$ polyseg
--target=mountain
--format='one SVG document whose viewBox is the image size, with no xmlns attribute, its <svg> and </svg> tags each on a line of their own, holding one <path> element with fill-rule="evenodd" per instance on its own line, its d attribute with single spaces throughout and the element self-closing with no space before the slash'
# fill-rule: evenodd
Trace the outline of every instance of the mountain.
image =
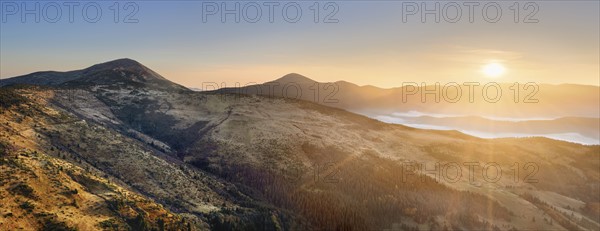
<svg viewBox="0 0 600 231">
<path fill-rule="evenodd" d="M 123 86 L 148 88 L 171 91 L 185 91 L 189 89 L 174 83 L 166 79 L 159 74 L 155 72 L 136 61 L 125 58 L 94 65 L 90 67 L 80 70 L 64 72 L 56 72 L 52 71 L 38 72 L 26 75 L 0 80 L 0 86 L 6 86 L 18 84 L 26 84 L 47 86 L 60 87 L 81 87 L 86 86 L 90 87 L 100 85 L 110 85 L 114 87 Z"/>
<path fill-rule="evenodd" d="M 113 223 L 126 228 L 158 229 L 166 223 L 173 229 L 214 230 L 357 230 L 408 229 L 495 230 L 525 229 L 548 230 L 580 229 L 595 230 L 600 229 L 600 173 L 600 145 L 587 146 L 541 138 L 497 139 L 481 139 L 453 131 L 424 130 L 386 123 L 340 109 L 288 97 L 235 94 L 223 92 L 197 92 L 176 88 L 160 88 L 135 78 L 126 81 L 114 71 L 127 68 L 116 65 L 109 68 L 105 76 L 92 71 L 73 80 L 39 86 L 17 85 L 0 87 L 0 142 L 10 157 L 2 156 L 0 174 L 8 176 L 18 169 L 36 174 L 22 182 L 8 181 L 0 186 L 3 203 L 13 201 L 0 209 L 0 227 L 16 227 L 26 222 L 31 230 L 44 226 L 36 223 L 41 214 L 50 214 L 54 221 L 70 228 L 110 230 Z M 112 192 L 105 187 L 143 199 L 148 205 L 127 201 L 106 202 L 108 210 L 92 219 L 86 206 Z M 55 202 L 41 198 L 74 189 L 86 194 L 68 209 L 79 212 L 61 213 L 69 197 L 61 197 Z M 67 171 L 75 171 L 114 186 L 98 186 Z M 28 185 L 39 196 L 30 198 L 23 195 L 18 185 Z M 299 83 L 307 80 L 298 75 L 291 75 L 282 80 Z M 164 208 L 156 213 L 142 211 L 159 203 Z M 45 180 L 53 175 L 69 188 Z M 501 169 L 503 176 L 487 175 L 495 169 Z M 357 87 L 367 93 L 374 88 Z M 30 76 L 32 83 L 44 83 Z M 25 150 L 28 156 L 16 155 Z M 69 79 L 67 74 L 56 79 Z M 90 83 L 101 79 L 105 82 Z"/>
<path fill-rule="evenodd" d="M 518 117 L 524 119 L 530 118 L 587 117 L 600 118 L 600 112 L 596 106 L 600 104 L 600 87 L 594 86 L 567 84 L 558 85 L 527 83 L 514 84 L 489 82 L 471 83 L 440 83 L 436 88 L 435 83 L 429 83 L 425 86 L 421 83 L 406 82 L 404 87 L 385 89 L 369 86 L 359 86 L 349 82 L 341 81 L 329 83 L 318 82 L 298 74 L 289 74 L 281 78 L 262 84 L 253 85 L 236 88 L 224 88 L 215 91 L 221 93 L 260 95 L 299 99 L 369 115 L 373 114 L 384 115 L 400 112 L 418 111 L 424 113 L 430 113 L 460 115 L 473 115 L 495 117 Z"/>
<path fill-rule="evenodd" d="M 67 130 L 81 126 L 85 127 L 86 123 L 56 108 L 45 106 L 49 103 L 42 97 L 35 95 L 23 96 L 13 89 L 0 88 L 0 95 L 0 150 L 0 221 L 0 229 L 5 230 L 124 230 L 132 229 L 139 230 L 153 229 L 158 230 L 185 230 L 189 227 L 202 227 L 206 225 L 172 212 L 160 204 L 148 198 L 126 184 L 121 183 L 118 179 L 95 167 L 78 153 L 72 151 L 72 147 L 87 145 L 83 143 L 72 143 L 62 146 L 53 142 L 52 134 L 61 122 Z M 121 142 L 128 140 L 113 136 L 113 141 Z M 122 149 L 119 153 L 127 155 L 127 149 Z M 71 133 L 76 137 L 85 133 Z M 25 91 L 38 93 L 30 90 Z"/>
<path fill-rule="evenodd" d="M 365 105 L 372 104 L 375 99 L 392 94 L 392 90 L 378 88 L 371 86 L 361 86 L 345 81 L 339 81 L 332 83 L 326 83 L 318 82 L 299 74 L 294 73 L 290 73 L 278 79 L 262 84 L 253 85 L 236 88 L 224 88 L 214 91 L 220 93 L 227 93 L 253 95 L 261 95 L 271 97 L 279 97 L 291 99 L 296 99 L 308 101 L 328 106 L 351 110 L 364 107 L 357 105 Z"/>
<path fill-rule="evenodd" d="M 357 113 L 387 122 L 403 124 L 414 127 L 461 131 L 486 138 L 514 136 L 540 136 L 586 144 L 600 144 L 600 112 L 597 107 L 600 103 L 600 88 L 594 86 L 572 85 L 567 84 L 559 85 L 540 84 L 535 91 L 534 86 L 521 86 L 520 95 L 514 95 L 515 86 L 508 84 L 499 84 L 501 98 L 496 102 L 489 101 L 491 96 L 483 95 L 483 87 L 484 83 L 480 83 L 478 91 L 474 90 L 470 93 L 468 89 L 444 88 L 440 85 L 436 94 L 420 95 L 424 88 L 419 86 L 413 88 L 409 86 L 399 88 L 383 89 L 371 86 L 360 86 L 344 81 L 329 83 L 321 83 L 299 74 L 292 73 L 270 82 L 237 88 L 225 88 L 214 91 L 220 93 L 258 95 L 304 100 Z M 438 116 L 417 118 L 413 116 L 405 117 L 393 116 L 397 114 L 406 114 L 412 112 L 425 115 L 433 114 Z M 482 117 L 490 118 L 499 117 L 508 117 L 519 122 L 489 120 Z M 446 98 L 458 97 L 457 102 L 450 102 Z M 428 91 L 434 90 L 436 86 L 425 86 Z M 524 102 L 524 98 L 537 100 L 535 102 Z M 493 90 L 489 90 L 491 95 L 497 94 Z M 471 100 L 468 94 L 474 94 Z M 517 96 L 520 102 L 514 102 Z M 436 96 L 440 98 L 436 103 Z"/>
<path fill-rule="evenodd" d="M 311 84 L 315 82 L 315 81 L 309 78 L 299 74 L 295 73 L 291 73 L 271 82 L 289 83 L 294 82 L 292 83 L 307 84 Z"/>
</svg>

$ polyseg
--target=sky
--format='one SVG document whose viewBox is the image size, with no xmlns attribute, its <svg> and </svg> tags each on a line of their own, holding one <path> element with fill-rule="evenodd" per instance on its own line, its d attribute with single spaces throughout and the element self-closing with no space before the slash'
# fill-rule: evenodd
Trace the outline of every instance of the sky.
<svg viewBox="0 0 600 231">
<path fill-rule="evenodd" d="M 171 80 L 189 87 L 201 88 L 203 83 L 214 82 L 232 86 L 237 82 L 242 85 L 270 81 L 289 73 L 298 73 L 321 82 L 343 80 L 362 85 L 372 85 L 385 88 L 401 86 L 403 82 L 447 83 L 452 82 L 531 82 L 557 84 L 566 83 L 600 85 L 600 36 L 599 1 L 539 1 L 530 3 L 513 1 L 475 2 L 479 6 L 466 6 L 474 2 L 420 1 L 413 2 L 391 1 L 319 1 L 274 2 L 254 1 L 80 1 L 70 8 L 67 3 L 58 1 L 0 1 L 0 79 L 46 70 L 66 71 L 84 68 L 99 63 L 121 58 L 133 58 Z M 491 63 L 499 64 L 505 71 L 497 77 L 482 72 L 482 68 Z M 500 15 L 496 14 L 496 6 L 503 11 Z"/>
</svg>

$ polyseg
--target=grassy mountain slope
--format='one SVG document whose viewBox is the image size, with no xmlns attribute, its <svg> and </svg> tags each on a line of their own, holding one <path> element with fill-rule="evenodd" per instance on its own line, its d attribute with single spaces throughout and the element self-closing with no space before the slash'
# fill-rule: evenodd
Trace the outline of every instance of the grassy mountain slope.
<svg viewBox="0 0 600 231">
<path fill-rule="evenodd" d="M 157 87 L 151 84 L 131 84 L 112 80 L 120 77 L 111 75 L 99 83 L 94 79 L 93 84 L 69 81 L 57 86 L 0 88 L 3 108 L 1 122 L 7 131 L 4 140 L 13 149 L 13 137 L 22 136 L 22 141 L 38 147 L 38 153 L 62 161 L 123 189 L 160 204 L 182 220 L 173 224 L 190 225 L 197 229 L 230 230 L 293 230 L 470 229 L 597 230 L 600 226 L 600 203 L 599 146 L 586 146 L 540 138 L 487 140 L 469 136 L 453 131 L 431 131 L 384 123 L 345 111 L 305 101 L 273 97 L 199 92 Z M 6 191 L 11 201 L 20 198 L 17 193 Z M 498 167 L 502 172 L 498 179 L 493 173 Z M 133 73 L 129 79 L 144 79 Z"/>
<path fill-rule="evenodd" d="M 159 204 L 141 195 L 113 182 L 100 171 L 90 169 L 78 156 L 62 153 L 54 146 L 48 143 L 43 133 L 39 132 L 42 127 L 47 127 L 49 118 L 68 119 L 66 114 L 44 106 L 43 98 L 31 94 L 22 95 L 12 90 L 3 90 L 0 97 L 2 102 L 11 102 L 2 105 L 0 113 L 0 192 L 0 227 L 7 230 L 93 230 L 154 229 L 185 230 L 203 227 L 192 219 L 187 219 L 171 212 Z"/>
</svg>

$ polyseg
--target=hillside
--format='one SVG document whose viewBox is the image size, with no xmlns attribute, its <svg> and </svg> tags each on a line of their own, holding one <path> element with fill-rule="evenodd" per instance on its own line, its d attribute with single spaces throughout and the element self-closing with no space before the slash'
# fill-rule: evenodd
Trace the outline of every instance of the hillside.
<svg viewBox="0 0 600 231">
<path fill-rule="evenodd" d="M 0 228 L 7 230 L 89 230 L 106 229 L 110 230 L 137 229 L 146 229 L 193 230 L 203 226 L 195 221 L 173 213 L 159 204 L 117 183 L 109 176 L 93 167 L 74 153 L 65 152 L 48 143 L 48 139 L 41 131 L 53 123 L 59 122 L 82 124 L 82 122 L 56 110 L 44 106 L 44 98 L 37 95 L 22 95 L 12 90 L 2 89 L 0 98 L 3 103 L 0 113 L 0 192 Z M 39 92 L 41 96 L 45 92 Z"/>
<path fill-rule="evenodd" d="M 600 144 L 600 115 L 597 106 L 600 102 L 600 89 L 596 86 L 573 85 L 569 84 L 555 85 L 542 84 L 528 85 L 520 84 L 518 88 L 513 84 L 499 83 L 500 92 L 497 96 L 494 88 L 488 89 L 489 94 L 484 94 L 483 87 L 486 83 L 469 83 L 474 85 L 472 90 L 464 85 L 457 89 L 456 83 L 450 83 L 449 87 L 440 82 L 438 87 L 431 85 L 424 88 L 418 83 L 405 83 L 409 86 L 386 89 L 369 86 L 361 86 L 343 81 L 327 83 L 319 82 L 296 73 L 292 73 L 270 82 L 236 88 L 226 88 L 215 90 L 215 92 L 222 93 L 265 96 L 298 99 L 346 110 L 390 123 L 396 123 L 419 128 L 429 128 L 443 130 L 457 130 L 483 138 L 543 136 L 549 138 L 585 144 Z M 489 99 L 499 97 L 497 103 Z M 429 93 L 423 95 L 426 88 Z M 521 89 L 516 93 L 515 89 Z"/>
<path fill-rule="evenodd" d="M 97 179 L 145 200 L 163 206 L 164 213 L 180 219 L 171 222 L 198 229 L 227 230 L 353 230 L 414 229 L 539 230 L 596 230 L 600 228 L 600 172 L 600 146 L 587 146 L 541 138 L 503 139 L 488 140 L 468 136 L 455 131 L 431 131 L 384 123 L 346 111 L 309 102 L 278 97 L 190 91 L 185 89 L 156 87 L 141 80 L 145 72 L 136 72 L 135 67 L 125 83 L 116 75 L 86 75 L 56 85 L 32 81 L 43 86 L 17 86 L 0 88 L 2 99 L 1 123 L 4 129 L 2 138 L 12 151 L 25 148 L 55 162 L 55 166 L 70 166 L 82 174 L 97 175 Z M 56 220 L 83 230 L 75 220 L 92 219 L 103 215 L 89 216 L 81 206 L 75 219 L 59 216 Z M 90 198 L 101 193 L 78 186 L 65 177 L 65 185 Z M 15 181 L 1 189 L 6 201 L 23 200 L 22 196 L 10 190 Z M 490 164 L 499 167 L 503 173 L 497 180 L 481 171 Z M 54 195 L 47 187 L 28 182 L 36 192 Z M 28 165 L 45 178 L 54 175 L 41 172 L 42 166 L 32 162 Z M 27 218 L 16 216 L 10 225 L 25 223 Z M 16 213 L 19 207 L 15 203 L 6 212 Z M 433 171 L 437 162 L 444 171 Z M 127 218 L 118 218 L 122 225 L 127 225 Z M 51 207 L 58 203 L 48 202 L 42 202 Z M 11 175 L 2 165 L 3 174 Z M 160 215 L 148 215 L 151 224 L 152 218 Z M 51 213 L 61 214 L 52 207 Z M 40 180 L 44 185 L 52 181 Z"/>
</svg>

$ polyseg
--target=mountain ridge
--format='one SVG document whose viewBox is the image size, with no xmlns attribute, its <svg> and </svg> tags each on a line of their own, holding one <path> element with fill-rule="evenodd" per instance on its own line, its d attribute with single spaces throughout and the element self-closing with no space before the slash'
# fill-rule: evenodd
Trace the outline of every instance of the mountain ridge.
<svg viewBox="0 0 600 231">
<path fill-rule="evenodd" d="M 199 230 L 377 230 L 401 227 L 406 230 L 426 229 L 481 230 L 542 229 L 576 229 L 580 226 L 598 230 L 596 206 L 600 188 L 588 182 L 598 182 L 598 155 L 600 146 L 587 146 L 539 138 L 489 140 L 473 137 L 454 131 L 433 131 L 385 123 L 341 109 L 294 98 L 220 94 L 216 92 L 177 91 L 145 85 L 135 81 L 118 81 L 113 84 L 99 84 L 69 81 L 70 85 L 0 88 L 3 109 L 0 113 L 0 141 L 10 144 L 25 140 L 45 155 L 60 158 L 149 198 L 186 218 L 185 225 L 196 224 Z M 498 182 L 486 181 L 480 167 L 492 162 L 508 171 L 516 163 L 536 163 L 540 170 L 534 176 L 538 183 L 515 181 L 510 172 Z M 453 183 L 431 175 L 431 165 L 449 163 L 480 163 L 479 170 L 474 175 L 475 185 L 465 177 Z M 100 68 L 92 73 L 93 77 L 122 79 L 118 70 Z M 119 222 L 123 226 L 140 227 L 139 219 L 126 220 Z M 425 170 L 403 168 L 410 163 L 421 163 L 429 167 Z M 7 201 L 23 200 L 21 196 L 0 191 Z M 58 219 L 72 225 L 79 225 L 66 215 L 59 215 Z M 9 209 L 26 215 L 17 203 L 11 203 Z M 152 223 L 152 227 L 160 227 L 160 219 L 141 219 Z M 560 208 L 567 212 L 549 212 L 548 208 Z M 61 171 L 59 167 L 47 166 L 52 171 Z M 11 222 L 18 222 L 20 218 L 9 218 Z M 35 206 L 41 202 L 30 198 Z M 6 219 L 0 215 L 0 226 Z M 36 169 L 44 166 L 31 165 Z M 2 186 L 11 189 L 13 185 Z"/>
<path fill-rule="evenodd" d="M 51 74 L 67 74 L 77 72 L 96 70 L 102 70 L 118 68 L 133 67 L 156 73 L 157 77 L 163 79 L 167 79 L 135 60 L 130 58 L 119 58 L 116 59 L 97 64 L 82 69 L 67 71 L 55 71 L 51 70 L 43 71 L 38 71 L 27 74 L 5 78 L 0 79 L 0 86 L 5 86 L 9 84 L 7 80 L 29 76 L 37 76 Z M 264 83 L 279 82 L 294 82 L 292 81 L 301 82 L 314 82 L 322 84 L 329 83 L 340 83 L 353 85 L 362 88 L 368 88 L 380 90 L 391 90 L 404 88 L 401 86 L 392 87 L 388 88 L 380 87 L 368 84 L 364 85 L 360 85 L 355 83 L 344 80 L 339 80 L 332 82 L 321 82 L 296 72 L 292 72 L 273 80 Z M 593 87 L 600 88 L 600 86 L 583 84 L 565 83 L 554 84 L 546 83 L 542 83 L 539 85 L 552 86 L 586 87 Z M 498 83 L 501 84 L 513 84 L 511 83 Z M 434 85 L 426 85 L 430 87 Z"/>
<path fill-rule="evenodd" d="M 361 86 L 342 80 L 334 82 L 319 82 L 298 74 L 292 73 L 275 80 L 249 86 L 224 88 L 212 91 L 219 93 L 228 93 L 252 95 L 263 95 L 290 98 L 295 98 L 351 111 L 367 111 L 373 114 L 387 114 L 395 112 L 418 111 L 428 113 L 451 114 L 478 114 L 485 116 L 509 117 L 519 111 L 519 116 L 527 118 L 546 117 L 566 117 L 571 116 L 600 118 L 600 111 L 594 109 L 594 106 L 600 104 L 600 87 L 591 85 L 563 84 L 556 85 L 550 84 L 543 84 L 528 86 L 523 83 L 517 85 L 519 90 L 517 95 L 514 89 L 514 83 L 498 83 L 502 92 L 498 101 L 491 101 L 487 98 L 494 98 L 493 92 L 490 96 L 483 92 L 484 82 L 474 87 L 473 96 L 473 102 L 470 101 L 469 88 L 463 85 L 460 89 L 439 87 L 436 94 L 439 100 L 435 100 L 433 94 L 426 95 L 424 102 L 421 93 L 424 89 L 420 85 L 415 88 L 410 86 L 389 88 L 382 88 L 369 85 Z M 500 105 L 505 108 L 502 110 L 495 109 Z M 453 96 L 457 96 L 458 101 L 453 101 Z M 428 90 L 432 85 L 428 85 Z M 299 87 L 301 92 L 297 92 Z"/>
</svg>

